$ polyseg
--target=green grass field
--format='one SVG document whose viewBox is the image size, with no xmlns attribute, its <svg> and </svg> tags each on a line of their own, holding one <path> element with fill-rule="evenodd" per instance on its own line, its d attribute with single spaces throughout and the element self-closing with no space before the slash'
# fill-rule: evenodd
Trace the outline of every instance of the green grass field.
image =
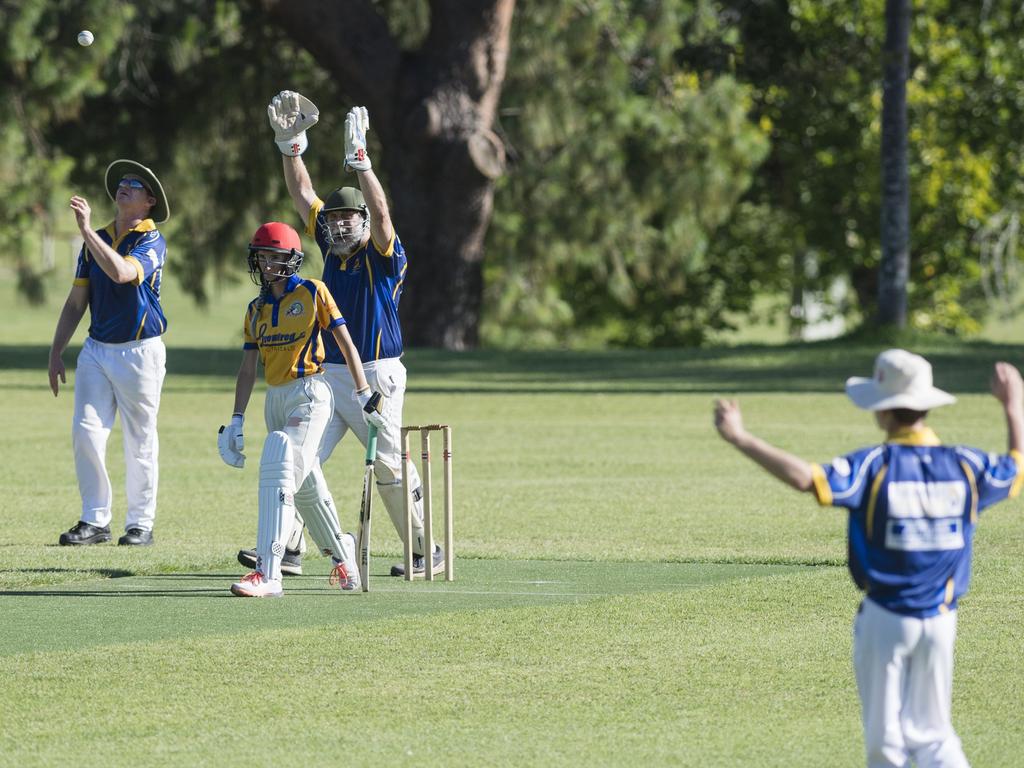
<svg viewBox="0 0 1024 768">
<path fill-rule="evenodd" d="M 327 560 L 308 556 L 305 576 L 287 579 L 284 600 L 238 600 L 226 588 L 241 573 L 233 554 L 255 540 L 258 430 L 248 430 L 250 463 L 241 473 L 223 466 L 216 452 L 215 429 L 229 416 L 246 286 L 223 290 L 209 312 L 197 312 L 168 285 L 168 374 L 161 413 L 161 478 L 156 547 L 134 552 L 107 545 L 78 550 L 56 547 L 57 535 L 76 521 L 79 504 L 70 447 L 71 391 L 54 400 L 45 383 L 46 354 L 62 295 L 29 309 L 4 288 L 0 297 L 13 311 L 0 352 L 0 386 L 5 398 L 0 482 L 5 498 L 0 554 L 0 766 L 297 765 L 540 765 L 861 766 L 859 711 L 850 661 L 851 624 L 859 598 L 845 572 L 844 516 L 790 492 L 716 438 L 709 413 L 715 394 L 737 394 L 752 429 L 809 459 L 822 460 L 878 439 L 870 418 L 850 407 L 840 390 L 846 375 L 869 372 L 876 347 L 836 344 L 681 351 L 564 353 L 410 352 L 406 422 L 447 420 L 455 429 L 456 582 L 406 583 L 384 575 L 399 555 L 399 540 L 378 504 L 371 594 L 342 596 L 326 585 Z M 1018 636 L 1024 613 L 1024 517 L 1018 500 L 987 512 L 978 533 L 973 589 L 961 605 L 953 718 L 974 766 L 1017 766 L 1024 745 L 1017 707 L 1024 687 Z M 1006 441 L 998 404 L 986 392 L 988 369 L 996 359 L 1023 360 L 1019 345 L 935 343 L 920 349 L 936 364 L 937 383 L 962 397 L 956 406 L 936 412 L 931 423 L 945 440 L 1001 450 Z M 326 471 L 347 528 L 356 526 L 362 450 L 350 441 L 337 450 Z M 123 460 L 116 430 L 107 453 L 115 488 L 114 526 L 124 523 Z M 249 415 L 259 425 L 260 393 Z"/>
</svg>

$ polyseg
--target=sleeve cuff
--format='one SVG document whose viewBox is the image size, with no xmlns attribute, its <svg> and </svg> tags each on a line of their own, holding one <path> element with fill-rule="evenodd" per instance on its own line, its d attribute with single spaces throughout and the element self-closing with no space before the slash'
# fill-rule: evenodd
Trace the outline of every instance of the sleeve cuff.
<svg viewBox="0 0 1024 768">
<path fill-rule="evenodd" d="M 832 492 L 822 467 L 818 464 L 811 464 L 813 490 L 818 501 L 821 506 L 832 506 L 833 500 Z"/>
<path fill-rule="evenodd" d="M 143 282 L 145 276 L 143 267 L 142 266 L 138 259 L 133 256 L 126 256 L 125 261 L 131 264 L 136 269 L 136 277 L 131 281 L 133 285 L 138 286 Z"/>
<path fill-rule="evenodd" d="M 324 203 L 320 198 L 316 198 L 316 200 L 311 204 L 306 223 L 306 234 L 310 236 L 315 236 L 316 232 L 316 222 L 319 212 L 322 210 Z"/>
<path fill-rule="evenodd" d="M 1010 456 L 1014 460 L 1016 467 L 1016 475 L 1009 491 L 1009 498 L 1014 498 L 1019 495 L 1024 484 L 1024 455 L 1015 450 L 1010 450 Z"/>
<path fill-rule="evenodd" d="M 376 241 L 374 238 L 373 242 L 374 246 L 378 252 L 382 257 L 388 258 L 392 256 L 394 252 L 394 244 L 396 236 L 396 232 L 392 229 L 391 236 L 386 247 L 382 248 Z"/>
<path fill-rule="evenodd" d="M 254 350 L 258 349 L 258 345 L 253 342 L 245 342 L 243 346 L 243 350 Z"/>
<path fill-rule="evenodd" d="M 346 324 L 346 320 L 342 316 L 332 320 L 328 326 L 328 330 L 331 330 L 335 328 Z"/>
<path fill-rule="evenodd" d="M 73 285 L 76 286 L 84 287 L 89 285 L 89 278 L 85 277 L 76 277 L 73 282 Z"/>
</svg>

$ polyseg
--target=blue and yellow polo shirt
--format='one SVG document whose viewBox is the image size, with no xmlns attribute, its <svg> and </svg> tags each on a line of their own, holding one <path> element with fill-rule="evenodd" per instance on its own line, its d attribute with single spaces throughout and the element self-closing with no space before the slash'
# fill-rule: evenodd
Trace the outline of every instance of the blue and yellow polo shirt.
<svg viewBox="0 0 1024 768">
<path fill-rule="evenodd" d="M 326 237 L 327 225 L 322 210 L 324 203 L 319 197 L 311 206 L 307 223 L 307 234 L 315 236 L 324 258 L 323 280 L 347 321 L 349 331 L 364 363 L 386 358 L 396 358 L 402 355 L 403 347 L 398 310 L 408 263 L 404 249 L 396 233 L 389 244 L 379 244 L 370 239 L 365 246 L 343 262 L 332 254 Z M 344 359 L 334 340 L 326 338 L 327 363 L 345 363 Z"/>
<path fill-rule="evenodd" d="M 325 332 L 346 323 L 324 283 L 314 279 L 303 279 L 293 274 L 287 280 L 284 294 L 277 300 L 270 294 L 261 305 L 259 297 L 250 302 L 245 315 L 244 328 L 244 349 L 258 349 L 264 366 L 267 384 L 277 386 L 301 378 L 323 372 L 324 352 L 323 339 L 329 336 Z"/>
<path fill-rule="evenodd" d="M 158 336 L 166 332 L 167 322 L 159 301 L 163 267 L 166 257 L 166 242 L 151 219 L 145 219 L 119 237 L 115 237 L 115 223 L 111 222 L 106 228 L 95 232 L 118 253 L 135 266 L 137 273 L 135 280 L 124 284 L 115 283 L 100 267 L 84 245 L 79 254 L 74 281 L 75 286 L 88 286 L 90 314 L 89 336 L 97 341 L 108 343 L 121 343 Z"/>
<path fill-rule="evenodd" d="M 900 615 L 924 618 L 954 609 L 970 584 L 973 535 L 980 511 L 998 502 L 1018 495 L 1024 482 L 1024 456 L 1014 451 L 1000 456 L 964 446 L 943 446 L 931 429 L 915 430 L 903 430 L 881 445 L 862 449 L 833 460 L 829 466 L 812 465 L 815 493 L 821 505 L 848 508 L 848 566 L 855 583 L 877 604 Z"/>
</svg>

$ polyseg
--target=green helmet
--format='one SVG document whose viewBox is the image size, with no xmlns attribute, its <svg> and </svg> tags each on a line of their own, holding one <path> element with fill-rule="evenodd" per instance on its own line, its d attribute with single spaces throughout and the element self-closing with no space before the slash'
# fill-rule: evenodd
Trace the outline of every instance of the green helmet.
<svg viewBox="0 0 1024 768">
<path fill-rule="evenodd" d="M 325 212 L 336 210 L 356 210 L 362 213 L 365 217 L 369 216 L 368 211 L 363 194 L 359 189 L 352 187 L 342 187 L 332 191 L 326 200 L 322 209 Z"/>
<path fill-rule="evenodd" d="M 362 246 L 364 241 L 368 236 L 370 219 L 367 205 L 361 191 L 353 187 L 341 187 L 330 193 L 321 210 L 322 215 L 334 211 L 354 211 L 363 215 L 358 223 L 350 221 L 336 221 L 329 224 L 324 217 L 317 217 L 323 227 L 325 239 L 333 252 L 340 257 L 344 258 L 353 253 Z"/>
</svg>

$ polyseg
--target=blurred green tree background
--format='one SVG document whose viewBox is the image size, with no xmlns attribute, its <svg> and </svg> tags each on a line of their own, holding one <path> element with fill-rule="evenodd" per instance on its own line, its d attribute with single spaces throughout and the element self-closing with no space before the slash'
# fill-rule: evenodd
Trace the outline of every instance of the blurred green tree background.
<svg viewBox="0 0 1024 768">
<path fill-rule="evenodd" d="M 498 137 L 504 155 L 477 178 L 429 178 L 413 186 L 409 173 L 443 173 L 422 163 L 401 138 L 422 117 L 414 110 L 381 106 L 371 113 L 371 153 L 392 199 L 398 232 L 425 245 L 411 250 L 411 286 L 418 280 L 465 317 L 459 335 L 432 329 L 416 342 L 441 346 L 663 346 L 711 343 L 737 324 L 783 322 L 796 339 L 814 319 L 843 318 L 850 329 L 872 316 L 876 299 L 880 211 L 879 150 L 884 0 L 554 0 L 518 0 L 507 40 L 488 30 L 493 51 L 509 50 L 496 113 L 489 125 L 453 125 L 471 149 L 475 130 Z M 75 234 L 66 199 L 73 190 L 98 190 L 103 168 L 114 157 L 135 157 L 159 171 L 172 196 L 169 275 L 203 303 L 219 281 L 239 280 L 245 243 L 258 223 L 272 218 L 295 221 L 263 110 L 269 98 L 284 87 L 305 92 L 322 108 L 306 163 L 324 190 L 341 182 L 341 125 L 349 105 L 370 102 L 386 87 L 403 93 L 439 69 L 430 44 L 447 31 L 454 51 L 473 47 L 450 22 L 459 4 L 418 0 L 360 0 L 349 5 L 357 24 L 346 26 L 325 15 L 320 41 L 288 33 L 287 14 L 316 13 L 316 4 L 233 0 L 154 0 L 144 5 L 111 0 L 0 0 L 0 182 L 0 261 L 29 300 L 41 300 L 54 244 Z M 969 335 L 990 312 L 1015 312 L 1016 242 L 1024 196 L 1024 7 L 1016 3 L 915 2 L 910 39 L 911 325 L 922 330 Z M 356 79 L 326 66 L 323 40 L 352 50 L 356 64 L 375 49 L 394 51 L 378 82 L 371 68 Z M 457 211 L 435 203 L 430 185 L 471 183 L 481 204 Z M 451 65 L 448 85 L 474 95 L 467 68 Z M 512 0 L 473 1 L 472 12 L 499 14 Z M 464 248 L 473 228 L 487 230 L 482 249 Z M 81 49 L 74 38 L 85 27 L 97 33 L 94 45 Z M 425 290 L 404 309 L 420 320 Z M 444 236 L 460 258 L 444 260 Z"/>
</svg>

